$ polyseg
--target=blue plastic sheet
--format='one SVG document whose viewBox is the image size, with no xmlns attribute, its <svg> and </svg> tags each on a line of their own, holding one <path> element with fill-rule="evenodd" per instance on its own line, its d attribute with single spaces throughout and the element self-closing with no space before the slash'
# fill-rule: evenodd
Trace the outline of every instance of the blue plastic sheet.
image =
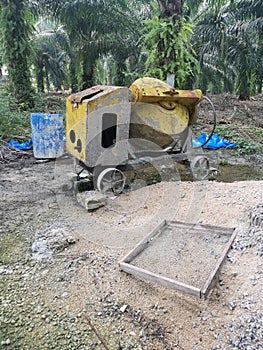
<svg viewBox="0 0 263 350">
<path fill-rule="evenodd" d="M 32 140 L 26 141 L 28 142 L 22 143 L 20 145 L 20 143 L 14 140 L 12 140 L 6 145 L 9 147 L 11 147 L 15 149 L 16 150 L 28 150 L 32 148 Z"/>
<path fill-rule="evenodd" d="M 203 147 L 203 148 L 212 149 L 214 150 L 222 148 L 231 149 L 237 146 L 237 144 L 228 142 L 224 138 L 220 138 L 218 134 L 214 134 L 208 142 L 204 145 L 204 144 L 207 140 L 209 136 L 208 136 L 203 133 L 198 139 L 192 141 L 192 144 L 194 148 Z"/>
</svg>

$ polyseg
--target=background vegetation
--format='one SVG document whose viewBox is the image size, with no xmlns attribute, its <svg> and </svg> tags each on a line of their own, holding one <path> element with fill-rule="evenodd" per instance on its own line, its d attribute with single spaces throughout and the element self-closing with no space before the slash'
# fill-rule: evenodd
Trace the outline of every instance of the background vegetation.
<svg viewBox="0 0 263 350">
<path fill-rule="evenodd" d="M 179 88 L 200 88 L 206 93 L 234 93 L 242 100 L 249 99 L 253 94 L 262 92 L 263 74 L 263 0 L 99 0 L 38 0 L 1 0 L 0 5 L 0 64 L 8 68 L 8 84 L 4 91 L 12 101 L 11 117 L 6 117 L 6 107 L 0 107 L 1 128 L 0 139 L 8 133 L 8 126 L 15 123 L 14 112 L 25 110 L 36 110 L 44 93 L 54 90 L 78 91 L 96 84 L 130 85 L 136 78 L 146 75 L 160 78 L 164 80 L 172 73 L 175 77 L 175 86 Z"/>
<path fill-rule="evenodd" d="M 139 76 L 147 74 L 164 79 L 170 74 L 175 74 L 175 83 L 178 88 L 198 86 L 204 91 L 215 93 L 226 92 L 236 93 L 242 100 L 257 92 L 262 92 L 263 70 L 263 2 L 259 0 L 184 0 L 159 0 L 155 1 L 139 0 L 92 0 L 39 0 L 4 0 L 0 2 L 1 42 L 1 62 L 7 66 L 9 75 L 9 91 L 20 103 L 32 106 L 35 91 L 42 92 L 52 89 L 70 89 L 74 91 L 86 88 L 98 83 L 128 85 Z"/>
</svg>

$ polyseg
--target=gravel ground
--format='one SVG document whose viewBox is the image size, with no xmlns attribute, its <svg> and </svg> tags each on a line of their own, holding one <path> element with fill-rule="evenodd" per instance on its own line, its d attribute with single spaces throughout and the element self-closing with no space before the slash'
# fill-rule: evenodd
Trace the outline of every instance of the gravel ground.
<svg viewBox="0 0 263 350">
<path fill-rule="evenodd" d="M 0 229 L 0 348 L 7 349 L 160 349 L 210 350 L 223 349 L 262 349 L 263 339 L 262 315 L 263 311 L 262 269 L 263 243 L 262 239 L 263 217 L 262 197 L 263 191 L 263 181 L 251 181 L 227 183 L 218 183 L 210 181 L 161 183 L 124 194 L 117 198 L 109 200 L 106 206 L 90 213 L 78 205 L 71 191 L 63 192 L 61 183 L 65 183 L 72 175 L 67 161 L 30 164 L 19 163 L 1 168 L 0 188 L 2 199 L 0 215 L 1 220 Z M 153 283 L 143 281 L 118 270 L 118 261 L 163 219 L 175 219 L 187 222 L 195 222 L 237 228 L 238 234 L 220 274 L 217 282 L 208 299 L 204 301 L 162 287 Z"/>
</svg>

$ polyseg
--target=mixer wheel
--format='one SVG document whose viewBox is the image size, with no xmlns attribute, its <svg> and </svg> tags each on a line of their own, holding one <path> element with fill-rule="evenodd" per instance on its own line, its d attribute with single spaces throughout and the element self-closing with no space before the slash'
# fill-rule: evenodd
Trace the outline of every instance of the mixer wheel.
<svg viewBox="0 0 263 350">
<path fill-rule="evenodd" d="M 95 184 L 94 184 L 98 191 L 99 191 L 104 194 L 110 195 L 115 194 L 113 195 L 118 195 L 123 191 L 125 184 L 126 179 L 124 173 L 119 170 L 120 169 L 114 168 L 107 168 L 103 170 L 102 170 L 99 174 L 95 180 Z"/>
<path fill-rule="evenodd" d="M 202 156 L 198 156 L 191 160 L 190 165 L 191 174 L 192 174 L 194 180 L 203 180 L 207 179 L 210 170 L 209 161 L 207 157 Z"/>
</svg>

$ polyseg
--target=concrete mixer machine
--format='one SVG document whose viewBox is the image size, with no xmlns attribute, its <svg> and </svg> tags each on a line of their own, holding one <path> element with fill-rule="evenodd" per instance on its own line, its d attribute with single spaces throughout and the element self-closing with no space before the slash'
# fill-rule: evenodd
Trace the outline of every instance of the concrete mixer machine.
<svg viewBox="0 0 263 350">
<path fill-rule="evenodd" d="M 197 106 L 203 98 L 201 90 L 178 90 L 157 79 L 146 77 L 137 80 L 129 87 L 104 86 L 99 85 L 71 95 L 67 100 L 66 109 L 66 138 L 67 150 L 79 163 L 82 168 L 88 170 L 92 175 L 94 188 L 102 192 L 111 192 L 115 194 L 121 193 L 125 186 L 125 171 L 128 167 L 141 166 L 145 164 L 162 164 L 168 158 L 174 162 L 187 162 L 195 179 L 205 179 L 209 172 L 209 165 L 208 158 L 202 155 L 194 155 L 192 144 L 192 131 L 191 126 L 197 120 Z"/>
</svg>

